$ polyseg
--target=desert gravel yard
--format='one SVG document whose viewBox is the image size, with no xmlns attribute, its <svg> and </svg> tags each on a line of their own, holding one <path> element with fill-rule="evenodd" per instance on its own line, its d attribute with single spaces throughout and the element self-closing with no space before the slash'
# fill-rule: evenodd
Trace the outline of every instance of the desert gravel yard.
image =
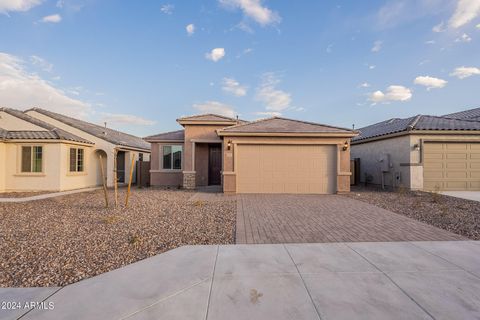
<svg viewBox="0 0 480 320">
<path fill-rule="evenodd" d="M 220 201 L 188 201 L 194 193 L 180 190 L 136 189 L 132 191 L 128 209 L 120 208 L 105 208 L 102 190 L 24 203 L 0 203 L 0 287 L 63 286 L 111 270 L 183 245 L 192 244 L 230 244 L 234 242 L 235 214 L 235 202 L 227 198 Z M 120 204 L 124 202 L 126 190 L 121 190 L 119 194 Z M 113 204 L 113 191 L 109 191 L 110 203 Z"/>
<path fill-rule="evenodd" d="M 351 193 L 345 196 L 361 201 L 369 203 L 390 211 L 395 212 L 437 227 L 469 238 L 473 240 L 480 240 L 480 206 L 479 202 L 447 196 L 437 193 L 430 193 L 426 192 L 401 190 L 397 191 L 383 191 L 380 189 L 372 187 L 353 187 Z"/>
</svg>

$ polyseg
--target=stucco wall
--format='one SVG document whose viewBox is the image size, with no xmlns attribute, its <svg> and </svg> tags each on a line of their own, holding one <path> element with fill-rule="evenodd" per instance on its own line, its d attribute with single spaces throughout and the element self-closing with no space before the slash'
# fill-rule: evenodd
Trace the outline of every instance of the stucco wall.
<svg viewBox="0 0 480 320">
<path fill-rule="evenodd" d="M 5 112 L 1 111 L 0 112 L 0 128 L 2 128 L 9 131 L 21 130 L 42 131 L 47 131 L 47 130 L 43 128 L 13 116 Z"/>
<path fill-rule="evenodd" d="M 6 157 L 5 176 L 5 191 L 57 191 L 61 190 L 60 175 L 62 165 L 59 162 L 61 150 L 61 143 L 39 143 L 6 143 L 6 153 L 8 156 Z M 42 146 L 43 150 L 42 173 L 21 173 L 21 147 L 24 146 L 32 146 L 30 145 Z"/>
<path fill-rule="evenodd" d="M 351 146 L 351 158 L 360 158 L 360 182 L 364 183 L 366 178 L 366 174 L 372 177 L 372 179 L 369 183 L 381 185 L 382 179 L 382 163 L 378 161 L 383 157 L 383 154 L 390 154 L 390 161 L 392 165 L 389 173 L 384 173 L 385 185 L 390 186 L 399 186 L 400 184 L 409 187 L 410 185 L 410 166 L 401 166 L 400 164 L 410 163 L 410 140 L 408 136 L 401 136 L 389 139 L 381 140 Z M 395 181 L 394 176 L 397 171 L 401 176 L 401 181 L 399 182 Z"/>
<path fill-rule="evenodd" d="M 197 141 L 201 140 L 206 141 L 216 141 L 220 142 L 223 140 L 217 135 L 216 130 L 226 127 L 225 125 L 185 125 L 185 139 L 184 154 L 185 162 L 184 171 L 195 171 L 192 160 L 193 153 L 192 144 L 192 140 Z"/>
<path fill-rule="evenodd" d="M 402 185 L 410 189 L 419 190 L 423 189 L 423 152 L 422 143 L 426 141 L 461 142 L 469 142 L 476 141 L 480 142 L 480 134 L 457 134 L 454 132 L 450 134 L 415 133 L 408 135 L 369 142 L 352 146 L 352 150 L 351 154 L 352 158 L 360 158 L 360 178 L 361 182 L 365 182 L 365 171 L 373 176 L 373 183 L 377 184 L 381 184 L 380 164 L 377 160 L 385 153 L 390 153 L 393 166 L 390 173 L 385 174 L 387 186 L 393 186 L 392 179 L 395 172 L 401 172 L 401 182 L 394 184 L 397 186 Z M 420 150 L 416 150 L 415 145 L 420 146 Z"/>
<path fill-rule="evenodd" d="M 31 110 L 26 113 L 31 116 L 46 122 L 59 128 L 83 138 L 88 140 L 94 143 L 94 148 L 99 149 L 105 151 L 107 156 L 105 172 L 107 176 L 107 185 L 111 188 L 114 184 L 114 150 L 116 145 L 87 133 L 44 115 L 40 113 L 33 110 Z M 137 161 L 138 159 L 138 153 L 144 153 L 144 160 L 148 161 L 149 157 L 148 152 L 141 152 L 131 150 L 127 152 L 125 160 L 126 164 L 126 168 L 125 172 L 126 176 L 126 180 L 128 181 L 129 168 L 131 163 L 131 158 L 133 155 Z M 91 169 L 96 171 L 98 169 L 92 168 Z"/>
<path fill-rule="evenodd" d="M 5 143 L 0 142 L 0 192 L 6 191 L 5 190 L 5 179 L 6 161 L 6 148 Z"/>
<path fill-rule="evenodd" d="M 183 177 L 182 170 L 164 170 L 162 162 L 163 158 L 163 145 L 177 145 L 184 146 L 180 143 L 151 143 L 151 153 L 150 184 L 153 186 L 181 186 L 183 182 Z M 182 154 L 182 168 L 184 165 L 184 151 Z"/>
<path fill-rule="evenodd" d="M 31 143 L 4 143 L 5 154 L 8 154 L 2 171 L 5 191 L 60 191 L 77 189 L 95 186 L 99 184 L 97 180 L 97 169 L 93 162 L 98 160 L 92 147 L 81 146 L 56 142 L 57 143 L 43 142 Z M 43 146 L 43 150 L 42 173 L 21 173 L 21 146 Z M 69 171 L 69 153 L 70 147 L 83 148 L 85 153 L 85 171 L 78 173 Z M 0 158 L 3 153 L 0 146 Z"/>
<path fill-rule="evenodd" d="M 224 192 L 228 193 L 232 193 L 236 192 L 235 152 L 239 144 L 293 144 L 300 145 L 304 144 L 327 145 L 337 145 L 337 178 L 337 192 L 348 192 L 350 189 L 350 167 L 349 163 L 350 159 L 350 148 L 343 152 L 343 146 L 345 141 L 350 142 L 350 138 L 307 138 L 273 137 L 228 137 L 224 137 L 224 148 L 223 157 L 224 169 L 223 174 L 224 188 Z M 231 141 L 231 149 L 228 151 L 228 141 Z"/>
</svg>

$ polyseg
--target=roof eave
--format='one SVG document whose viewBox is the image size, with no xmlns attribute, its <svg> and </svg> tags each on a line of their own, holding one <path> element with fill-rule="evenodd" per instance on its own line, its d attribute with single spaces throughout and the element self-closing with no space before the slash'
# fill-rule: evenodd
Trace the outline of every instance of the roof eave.
<svg viewBox="0 0 480 320">
<path fill-rule="evenodd" d="M 358 135 L 357 133 L 351 132 L 352 133 L 346 132 L 236 132 L 224 131 L 220 130 L 216 132 L 220 136 L 246 136 L 269 137 L 350 137 L 350 138 Z"/>
<path fill-rule="evenodd" d="M 176 120 L 181 126 L 188 125 L 233 125 L 237 123 L 237 121 L 235 120 L 187 120 L 178 119 Z"/>
<path fill-rule="evenodd" d="M 184 143 L 185 140 L 183 139 L 150 139 L 144 138 L 144 140 L 150 143 Z"/>
</svg>

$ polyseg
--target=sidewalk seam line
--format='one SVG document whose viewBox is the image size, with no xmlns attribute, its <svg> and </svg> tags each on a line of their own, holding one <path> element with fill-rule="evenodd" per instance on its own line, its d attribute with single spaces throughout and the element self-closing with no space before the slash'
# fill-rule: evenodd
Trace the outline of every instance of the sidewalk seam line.
<svg viewBox="0 0 480 320">
<path fill-rule="evenodd" d="M 297 265 L 287 248 L 285 244 L 283 244 L 283 246 L 285 250 L 286 251 L 295 267 L 307 293 L 316 312 L 318 319 L 322 320 L 322 318 L 318 309 L 308 288 L 301 273 L 300 272 Z"/>
<path fill-rule="evenodd" d="M 405 295 L 412 301 L 423 311 L 429 316 L 433 319 L 436 320 L 436 318 L 432 315 L 412 297 L 402 288 L 387 274 L 372 262 L 358 252 L 347 243 L 344 244 L 353 251 L 379 271 L 387 278 Z"/>
<path fill-rule="evenodd" d="M 214 281 L 216 266 L 218 258 L 219 250 L 220 245 L 217 245 L 217 249 L 215 259 L 213 268 L 212 272 L 210 288 L 208 298 L 206 311 L 205 316 L 205 320 L 209 319 L 208 318 L 210 303 L 211 299 L 211 295 Z"/>
</svg>

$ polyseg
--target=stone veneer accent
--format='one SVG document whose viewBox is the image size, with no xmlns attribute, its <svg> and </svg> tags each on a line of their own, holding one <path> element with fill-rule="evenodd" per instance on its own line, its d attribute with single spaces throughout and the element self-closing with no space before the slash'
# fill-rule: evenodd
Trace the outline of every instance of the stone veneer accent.
<svg viewBox="0 0 480 320">
<path fill-rule="evenodd" d="M 196 185 L 196 172 L 192 171 L 194 172 L 183 172 L 183 187 L 186 189 L 195 189 Z"/>
</svg>

